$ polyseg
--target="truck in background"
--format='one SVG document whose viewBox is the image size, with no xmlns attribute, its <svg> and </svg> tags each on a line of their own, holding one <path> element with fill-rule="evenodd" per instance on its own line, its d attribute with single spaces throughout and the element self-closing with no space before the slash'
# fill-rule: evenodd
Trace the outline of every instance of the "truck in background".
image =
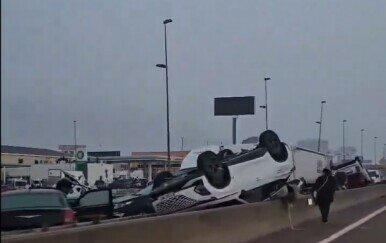
<svg viewBox="0 0 386 243">
<path fill-rule="evenodd" d="M 112 182 L 114 177 L 113 166 L 112 164 L 98 163 L 88 163 L 87 166 L 87 181 L 90 186 L 93 186 L 103 181 L 105 185 L 107 185 Z"/>
<path fill-rule="evenodd" d="M 330 169 L 331 171 L 332 156 L 326 154 L 311 150 L 294 146 L 296 147 L 292 147 L 293 161 L 295 168 L 294 172 L 291 179 L 294 180 L 303 180 L 304 185 L 303 186 L 305 191 L 309 191 L 315 182 L 317 178 L 321 175 L 324 168 Z"/>
</svg>

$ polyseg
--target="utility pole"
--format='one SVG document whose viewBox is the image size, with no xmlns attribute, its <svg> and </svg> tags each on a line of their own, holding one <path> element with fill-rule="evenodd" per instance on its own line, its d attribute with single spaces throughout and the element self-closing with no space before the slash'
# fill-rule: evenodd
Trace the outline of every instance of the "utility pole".
<svg viewBox="0 0 386 243">
<path fill-rule="evenodd" d="M 347 121 L 348 120 L 343 120 L 343 160 L 344 162 L 346 157 L 345 148 L 345 124 Z"/>
<path fill-rule="evenodd" d="M 376 158 L 377 160 L 376 153 L 377 139 L 378 137 L 375 136 L 374 139 L 374 163 L 375 165 L 377 163 Z"/>
<path fill-rule="evenodd" d="M 76 126 L 76 120 L 72 121 L 74 122 L 74 160 L 76 161 L 77 145 L 77 141 Z"/>
<path fill-rule="evenodd" d="M 266 130 L 268 130 L 268 110 L 267 95 L 267 81 L 271 80 L 271 78 L 267 77 L 268 78 L 264 78 L 265 86 L 265 106 L 261 106 L 259 107 L 265 109 L 266 126 Z"/>
<path fill-rule="evenodd" d="M 182 136 L 181 141 L 181 151 L 184 151 L 184 139 Z"/>
<path fill-rule="evenodd" d="M 165 71 L 166 87 L 166 93 L 167 119 L 167 161 L 165 164 L 165 169 L 166 171 L 169 165 L 170 167 L 170 135 L 169 116 L 169 94 L 168 65 L 167 45 L 167 24 L 174 22 L 170 19 L 167 19 L 163 21 L 164 27 L 164 42 L 165 60 L 165 64 L 157 64 L 156 66 L 160 68 L 164 68 L 166 72 Z"/>
<path fill-rule="evenodd" d="M 362 159 L 364 159 L 363 150 L 363 132 L 366 130 L 362 129 L 361 130 L 361 153 Z"/>
</svg>

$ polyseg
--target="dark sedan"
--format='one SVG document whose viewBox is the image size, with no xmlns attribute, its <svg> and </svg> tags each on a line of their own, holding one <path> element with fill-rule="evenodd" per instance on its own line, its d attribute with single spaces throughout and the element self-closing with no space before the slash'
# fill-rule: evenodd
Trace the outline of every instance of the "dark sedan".
<svg viewBox="0 0 386 243">
<path fill-rule="evenodd" d="M 46 227 L 67 224 L 75 221 L 75 212 L 70 207 L 63 193 L 60 191 L 53 189 L 34 189 L 32 190 L 21 190 L 4 192 L 1 196 L 1 230 L 9 230 L 22 229 Z"/>
</svg>

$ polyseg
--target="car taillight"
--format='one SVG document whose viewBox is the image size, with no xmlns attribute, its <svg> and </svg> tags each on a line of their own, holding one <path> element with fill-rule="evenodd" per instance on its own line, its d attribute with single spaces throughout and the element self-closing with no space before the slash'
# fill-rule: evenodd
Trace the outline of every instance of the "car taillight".
<svg viewBox="0 0 386 243">
<path fill-rule="evenodd" d="M 65 209 L 64 216 L 64 222 L 67 223 L 71 223 L 75 222 L 75 217 L 76 213 L 72 210 L 71 209 L 67 209 L 66 211 Z"/>
</svg>

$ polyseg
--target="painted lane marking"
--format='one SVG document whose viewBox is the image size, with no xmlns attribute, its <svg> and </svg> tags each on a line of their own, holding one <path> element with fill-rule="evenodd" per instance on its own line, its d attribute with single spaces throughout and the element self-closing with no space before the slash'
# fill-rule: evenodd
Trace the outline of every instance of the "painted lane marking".
<svg viewBox="0 0 386 243">
<path fill-rule="evenodd" d="M 350 231 L 365 223 L 366 222 L 371 219 L 385 211 L 386 211 L 386 206 L 383 206 L 383 207 L 370 214 L 354 223 L 350 225 L 335 233 L 329 237 L 323 240 L 318 242 L 319 243 L 327 243 L 331 242 L 336 239 L 340 237 Z"/>
</svg>

